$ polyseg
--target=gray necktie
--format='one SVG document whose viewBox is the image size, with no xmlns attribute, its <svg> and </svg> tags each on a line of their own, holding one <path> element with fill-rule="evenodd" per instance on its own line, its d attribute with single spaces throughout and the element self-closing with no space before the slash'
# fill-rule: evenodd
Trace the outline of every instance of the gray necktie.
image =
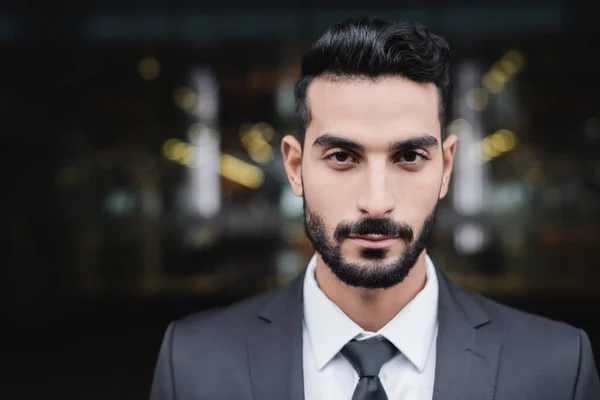
<svg viewBox="0 0 600 400">
<path fill-rule="evenodd" d="M 381 337 L 376 337 L 370 339 L 359 341 L 354 340 L 345 345 L 341 352 L 345 356 L 355 369 L 359 376 L 359 381 L 353 395 L 352 400 L 389 400 L 378 376 L 382 366 L 396 354 L 397 348 L 386 339 Z"/>
</svg>

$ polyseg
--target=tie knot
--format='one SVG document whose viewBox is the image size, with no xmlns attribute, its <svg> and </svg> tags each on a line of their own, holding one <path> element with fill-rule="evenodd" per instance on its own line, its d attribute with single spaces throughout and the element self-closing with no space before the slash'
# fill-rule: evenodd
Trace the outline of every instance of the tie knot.
<svg viewBox="0 0 600 400">
<path fill-rule="evenodd" d="M 384 364 L 392 358 L 396 353 L 397 349 L 393 344 L 383 337 L 377 337 L 360 341 L 354 340 L 345 345 L 341 352 L 348 360 L 357 372 L 360 378 L 367 377 L 374 377 L 379 375 L 380 370 Z"/>
</svg>

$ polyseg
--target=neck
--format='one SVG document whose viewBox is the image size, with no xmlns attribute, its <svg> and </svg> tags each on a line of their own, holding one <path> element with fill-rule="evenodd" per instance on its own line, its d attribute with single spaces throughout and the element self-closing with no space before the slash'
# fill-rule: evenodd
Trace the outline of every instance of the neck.
<svg viewBox="0 0 600 400">
<path fill-rule="evenodd" d="M 424 287 L 426 280 L 425 250 L 416 261 L 417 262 L 403 281 L 390 289 L 370 289 L 351 287 L 340 281 L 323 261 L 320 255 L 318 255 L 315 277 L 319 286 L 328 298 L 332 301 L 351 319 L 363 329 L 367 331 L 376 332 L 382 328 L 398 314 Z"/>
</svg>

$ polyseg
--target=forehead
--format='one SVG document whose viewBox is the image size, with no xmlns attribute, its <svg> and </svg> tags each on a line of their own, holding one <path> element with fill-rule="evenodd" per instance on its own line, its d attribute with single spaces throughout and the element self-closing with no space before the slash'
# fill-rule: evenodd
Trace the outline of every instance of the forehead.
<svg viewBox="0 0 600 400">
<path fill-rule="evenodd" d="M 388 77 L 373 79 L 336 79 L 319 77 L 312 82 L 308 90 L 307 98 L 311 116 L 311 120 L 307 128 L 306 139 L 311 142 L 323 133 L 335 133 L 364 143 L 378 141 L 387 143 L 418 134 L 426 133 L 440 139 L 439 104 L 438 90 L 433 83 L 419 83 L 400 77 Z"/>
</svg>

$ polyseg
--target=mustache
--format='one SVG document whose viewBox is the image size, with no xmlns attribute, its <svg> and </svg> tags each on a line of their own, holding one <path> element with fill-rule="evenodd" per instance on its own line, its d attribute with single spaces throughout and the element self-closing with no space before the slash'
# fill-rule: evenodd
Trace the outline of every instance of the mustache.
<svg viewBox="0 0 600 400">
<path fill-rule="evenodd" d="M 335 229 L 334 236 L 338 242 L 352 235 L 377 235 L 398 237 L 412 243 L 414 236 L 414 231 L 409 224 L 401 222 L 397 222 L 387 218 L 372 218 L 366 217 L 354 222 L 346 221 L 341 222 Z"/>
</svg>

